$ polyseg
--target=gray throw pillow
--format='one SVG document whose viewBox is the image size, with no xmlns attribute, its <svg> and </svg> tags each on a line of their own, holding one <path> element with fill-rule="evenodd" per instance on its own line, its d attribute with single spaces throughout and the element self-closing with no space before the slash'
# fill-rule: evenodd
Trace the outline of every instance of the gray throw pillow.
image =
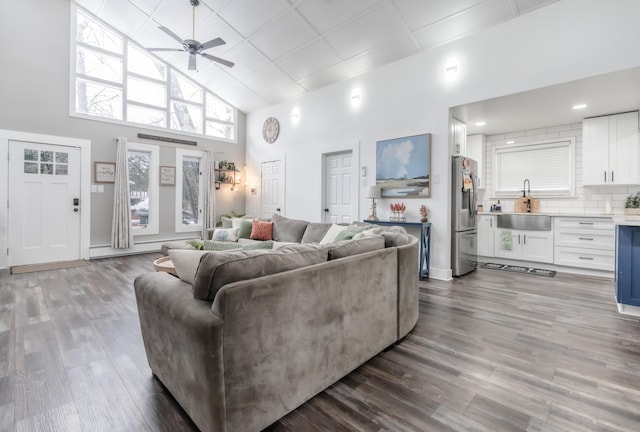
<svg viewBox="0 0 640 432">
<path fill-rule="evenodd" d="M 272 217 L 273 227 L 273 240 L 281 242 L 291 242 L 300 243 L 305 232 L 306 228 L 309 223 L 308 221 L 290 219 L 275 213 Z"/>
<path fill-rule="evenodd" d="M 319 243 L 323 238 L 332 225 L 331 223 L 309 223 L 306 228 L 302 239 L 301 243 Z"/>
<path fill-rule="evenodd" d="M 374 235 L 356 240 L 347 240 L 335 243 L 334 243 L 329 251 L 329 260 L 337 259 L 385 248 L 385 239 L 380 235 Z"/>
</svg>

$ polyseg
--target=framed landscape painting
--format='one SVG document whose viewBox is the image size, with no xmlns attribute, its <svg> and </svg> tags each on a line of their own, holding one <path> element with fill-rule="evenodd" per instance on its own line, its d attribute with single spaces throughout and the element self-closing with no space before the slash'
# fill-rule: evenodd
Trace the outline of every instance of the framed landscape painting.
<svg viewBox="0 0 640 432">
<path fill-rule="evenodd" d="M 377 142 L 376 153 L 376 184 L 381 187 L 381 197 L 398 198 L 425 198 L 430 197 L 431 145 L 431 134 L 418 135 L 391 139 Z"/>
</svg>

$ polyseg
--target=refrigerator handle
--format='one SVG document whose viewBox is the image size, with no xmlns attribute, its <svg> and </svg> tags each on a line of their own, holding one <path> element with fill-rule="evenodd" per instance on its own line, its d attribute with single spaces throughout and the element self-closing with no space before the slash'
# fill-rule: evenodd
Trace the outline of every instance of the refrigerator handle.
<svg viewBox="0 0 640 432">
<path fill-rule="evenodd" d="M 477 215 L 477 208 L 476 203 L 477 205 L 476 188 L 475 181 L 472 173 L 469 177 L 470 177 L 472 185 L 469 196 L 469 204 L 470 210 L 469 208 L 470 216 L 473 216 L 472 217 Z"/>
</svg>

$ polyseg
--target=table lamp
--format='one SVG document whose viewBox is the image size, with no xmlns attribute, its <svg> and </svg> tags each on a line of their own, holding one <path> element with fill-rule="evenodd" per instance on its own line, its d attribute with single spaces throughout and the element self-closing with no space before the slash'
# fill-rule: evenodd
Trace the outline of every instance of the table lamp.
<svg viewBox="0 0 640 432">
<path fill-rule="evenodd" d="M 381 188 L 377 186 L 370 186 L 368 189 L 367 198 L 372 198 L 371 211 L 371 215 L 368 216 L 368 220 L 378 221 L 379 219 L 376 214 L 376 204 L 375 199 L 381 199 Z"/>
</svg>

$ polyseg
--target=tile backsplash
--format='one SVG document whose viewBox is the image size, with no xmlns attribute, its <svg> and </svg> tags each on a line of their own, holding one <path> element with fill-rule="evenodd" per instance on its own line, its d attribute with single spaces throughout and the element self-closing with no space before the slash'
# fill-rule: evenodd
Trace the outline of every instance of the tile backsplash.
<svg viewBox="0 0 640 432">
<path fill-rule="evenodd" d="M 622 214 L 624 210 L 624 205 L 628 195 L 640 191 L 640 186 L 583 186 L 582 175 L 582 122 L 569 124 L 486 136 L 485 175 L 483 182 L 487 188 L 479 191 L 479 201 L 483 204 L 485 211 L 488 211 L 493 203 L 500 199 L 503 212 L 512 212 L 514 207 L 514 199 L 495 197 L 493 193 L 494 183 L 494 150 L 496 146 L 505 147 L 507 141 L 514 141 L 513 146 L 519 146 L 529 143 L 558 138 L 575 137 L 576 181 L 576 197 L 540 198 L 540 212 L 580 214 L 601 214 L 605 213 L 606 202 L 610 202 L 613 214 Z"/>
</svg>

